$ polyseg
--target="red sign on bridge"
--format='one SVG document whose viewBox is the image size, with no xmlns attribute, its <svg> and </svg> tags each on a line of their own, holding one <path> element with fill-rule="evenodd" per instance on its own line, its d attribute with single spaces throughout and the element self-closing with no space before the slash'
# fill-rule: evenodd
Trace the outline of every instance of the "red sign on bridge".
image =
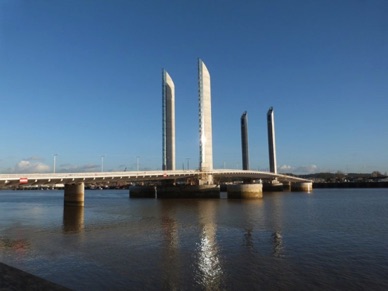
<svg viewBox="0 0 388 291">
<path fill-rule="evenodd" d="M 27 184 L 28 182 L 28 178 L 20 178 L 19 181 L 20 184 Z"/>
</svg>

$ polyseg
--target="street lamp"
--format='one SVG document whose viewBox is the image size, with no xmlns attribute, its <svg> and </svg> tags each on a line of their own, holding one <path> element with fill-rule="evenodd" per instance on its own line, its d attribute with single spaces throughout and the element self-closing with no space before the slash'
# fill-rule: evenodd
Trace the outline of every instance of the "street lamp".
<svg viewBox="0 0 388 291">
<path fill-rule="evenodd" d="M 190 158 L 186 158 L 187 164 L 187 170 L 191 169 L 190 168 L 190 163 L 189 165 Z"/>
<path fill-rule="evenodd" d="M 104 155 L 102 155 L 101 158 L 101 172 L 103 172 L 104 159 Z"/>
<path fill-rule="evenodd" d="M 59 154 L 54 154 L 53 157 L 53 173 L 56 173 L 56 158 L 58 155 Z"/>
</svg>

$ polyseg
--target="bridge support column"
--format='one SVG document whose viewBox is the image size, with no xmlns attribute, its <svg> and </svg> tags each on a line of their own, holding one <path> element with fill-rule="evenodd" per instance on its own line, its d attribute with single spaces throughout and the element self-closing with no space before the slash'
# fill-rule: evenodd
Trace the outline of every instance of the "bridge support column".
<svg viewBox="0 0 388 291">
<path fill-rule="evenodd" d="M 288 182 L 283 182 L 283 190 L 286 191 L 291 191 L 291 182 L 287 181 Z"/>
<path fill-rule="evenodd" d="M 261 184 L 238 184 L 234 185 L 229 185 L 227 186 L 227 190 L 228 198 L 231 199 L 258 199 L 263 197 L 263 185 Z"/>
<path fill-rule="evenodd" d="M 273 180 L 268 182 L 264 182 L 263 187 L 264 191 L 272 192 L 283 191 L 283 183 L 280 182 L 276 179 Z"/>
<path fill-rule="evenodd" d="M 82 181 L 81 183 L 67 184 L 65 184 L 64 193 L 64 206 L 84 206 L 84 184 Z"/>
<path fill-rule="evenodd" d="M 213 175 L 207 174 L 205 174 L 200 177 L 199 176 L 198 183 L 200 185 L 214 185 L 214 182 Z"/>
<path fill-rule="evenodd" d="M 312 192 L 313 187 L 313 183 L 311 182 L 295 182 L 291 184 L 291 191 L 311 192 Z"/>
</svg>

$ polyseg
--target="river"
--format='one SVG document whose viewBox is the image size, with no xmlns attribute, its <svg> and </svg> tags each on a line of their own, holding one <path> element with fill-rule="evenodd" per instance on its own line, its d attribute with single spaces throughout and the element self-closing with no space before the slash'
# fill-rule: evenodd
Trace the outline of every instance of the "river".
<svg viewBox="0 0 388 291">
<path fill-rule="evenodd" d="M 197 290 L 321 290 L 388 290 L 388 189 L 315 189 L 312 193 L 292 192 L 265 193 L 262 200 L 228 200 L 223 192 L 221 199 L 184 199 L 180 200 L 130 199 L 127 190 L 86 190 L 85 195 L 85 208 L 63 208 L 63 191 L 57 190 L 35 191 L 0 191 L 0 261 L 69 288 L 77 290 Z"/>
</svg>

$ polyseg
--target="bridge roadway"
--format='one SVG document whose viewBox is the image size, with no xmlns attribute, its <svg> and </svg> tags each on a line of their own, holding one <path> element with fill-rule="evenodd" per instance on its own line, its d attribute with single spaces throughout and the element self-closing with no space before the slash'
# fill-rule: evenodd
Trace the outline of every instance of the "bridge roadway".
<svg viewBox="0 0 388 291">
<path fill-rule="evenodd" d="M 241 170 L 233 169 L 220 169 L 206 172 L 202 172 L 195 170 L 153 171 L 133 171 L 111 172 L 79 173 L 41 173 L 19 174 L 0 174 L 0 188 L 11 188 L 20 186 L 47 185 L 83 183 L 86 185 L 103 184 L 107 185 L 120 182 L 125 183 L 147 181 L 158 181 L 176 179 L 198 178 L 205 175 L 212 175 L 216 180 L 224 178 L 240 179 L 249 178 L 253 179 L 272 180 L 276 179 L 281 182 L 312 182 L 309 180 L 291 176 L 260 171 Z"/>
</svg>

